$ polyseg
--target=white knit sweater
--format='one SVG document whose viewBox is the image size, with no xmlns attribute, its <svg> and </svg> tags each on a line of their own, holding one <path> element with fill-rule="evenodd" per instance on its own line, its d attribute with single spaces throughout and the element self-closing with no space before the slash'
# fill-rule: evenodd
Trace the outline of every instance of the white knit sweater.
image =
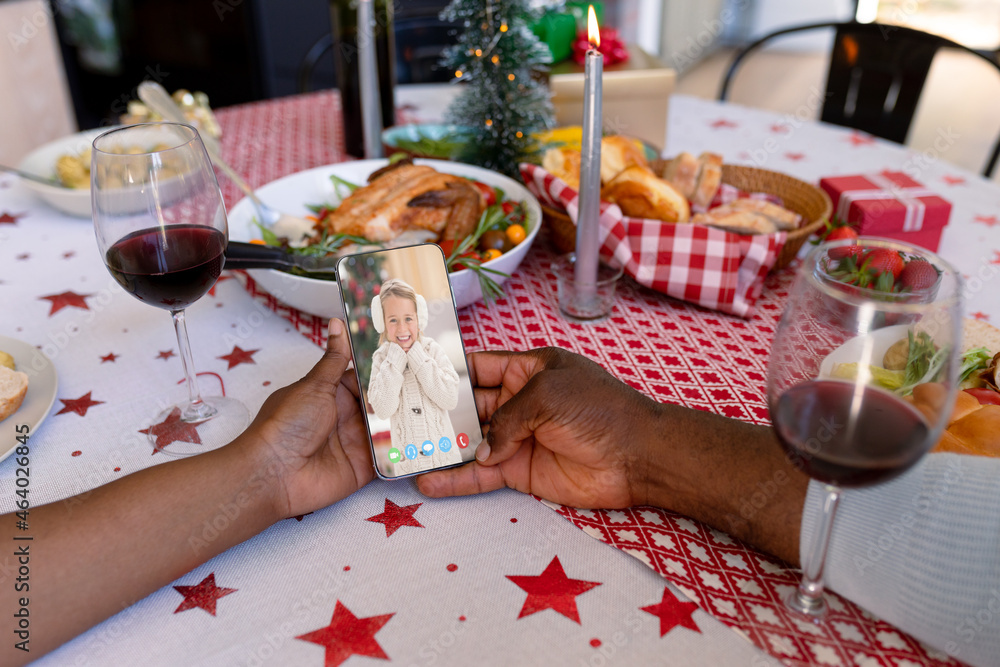
<svg viewBox="0 0 1000 667">
<path fill-rule="evenodd" d="M 900 478 L 868 488 L 845 490 L 835 521 L 828 554 L 826 578 L 830 588 L 919 639 L 973 666 L 1000 666 L 1000 459 L 956 454 L 933 453 Z M 821 485 L 812 481 L 803 515 L 801 551 L 803 558 L 815 534 L 822 496 Z"/>
<path fill-rule="evenodd" d="M 461 462 L 461 453 L 455 442 L 455 433 L 448 412 L 457 407 L 459 376 L 442 347 L 431 338 L 422 336 L 407 353 L 395 342 L 384 342 L 374 353 L 368 391 L 368 399 L 378 417 L 390 421 L 391 445 L 403 452 L 407 444 L 413 444 L 419 449 L 425 440 L 431 440 L 435 444 L 433 456 L 418 455 L 414 461 L 405 457 L 394 466 L 394 475 L 406 474 Z M 453 445 L 448 452 L 441 452 L 437 447 L 441 437 L 447 437 Z"/>
</svg>

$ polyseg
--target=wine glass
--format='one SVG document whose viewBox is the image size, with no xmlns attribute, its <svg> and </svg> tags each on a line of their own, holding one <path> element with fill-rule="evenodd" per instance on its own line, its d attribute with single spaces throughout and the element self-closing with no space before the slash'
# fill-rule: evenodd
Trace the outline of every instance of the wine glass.
<svg viewBox="0 0 1000 667">
<path fill-rule="evenodd" d="M 803 550 L 802 577 L 798 588 L 785 602 L 790 609 L 818 622 L 826 615 L 826 603 L 823 594 L 824 565 L 835 513 L 844 488 L 879 484 L 908 470 L 936 443 L 949 418 L 957 394 L 962 304 L 962 279 L 948 263 L 927 250 L 896 241 L 865 238 L 819 245 L 803 262 L 775 335 L 767 372 L 767 394 L 772 424 L 790 462 L 823 485 L 824 498 L 812 545 Z M 927 261 L 934 271 L 919 265 L 923 278 L 900 291 L 887 292 L 859 281 L 859 270 L 895 253 L 905 262 Z"/>
<path fill-rule="evenodd" d="M 199 453 L 226 443 L 243 430 L 250 420 L 247 409 L 236 399 L 220 397 L 201 397 L 185 324 L 185 308 L 201 298 L 216 282 L 224 265 L 224 254 L 228 241 L 227 218 L 219 186 L 201 138 L 193 126 L 177 123 L 149 123 L 116 128 L 94 139 L 91 161 L 91 190 L 93 219 L 98 246 L 105 264 L 112 276 L 128 293 L 143 302 L 171 312 L 188 389 L 188 401 L 164 409 L 144 431 L 155 450 L 178 456 Z"/>
</svg>

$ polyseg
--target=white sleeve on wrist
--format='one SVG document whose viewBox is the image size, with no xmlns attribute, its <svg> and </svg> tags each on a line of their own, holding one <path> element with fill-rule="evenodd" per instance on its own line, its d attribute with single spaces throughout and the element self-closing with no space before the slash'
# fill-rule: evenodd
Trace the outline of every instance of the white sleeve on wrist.
<svg viewBox="0 0 1000 667">
<path fill-rule="evenodd" d="M 826 586 L 924 642 L 972 665 L 1000 665 L 1000 459 L 952 454 L 930 454 L 905 475 L 875 487 L 844 490 L 834 525 L 826 566 Z M 816 531 L 823 497 L 823 485 L 814 481 L 810 485 L 803 516 L 800 556 L 804 557 Z"/>
</svg>

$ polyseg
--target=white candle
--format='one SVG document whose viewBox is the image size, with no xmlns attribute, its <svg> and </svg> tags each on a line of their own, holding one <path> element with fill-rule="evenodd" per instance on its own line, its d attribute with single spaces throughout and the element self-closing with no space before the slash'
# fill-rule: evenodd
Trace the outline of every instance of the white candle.
<svg viewBox="0 0 1000 667">
<path fill-rule="evenodd" d="M 383 154 L 381 139 L 382 126 L 381 115 L 381 106 L 375 44 L 375 34 L 376 30 L 373 0 L 358 0 L 357 36 L 359 63 L 359 81 L 364 138 L 364 149 L 366 158 L 381 158 Z"/>
<path fill-rule="evenodd" d="M 579 194 L 574 277 L 577 284 L 578 304 L 583 305 L 595 295 L 599 261 L 600 170 L 601 162 L 603 56 L 599 50 L 600 42 L 599 29 L 592 4 L 588 12 L 588 37 L 591 47 L 586 53 L 585 64 L 585 82 Z"/>
</svg>

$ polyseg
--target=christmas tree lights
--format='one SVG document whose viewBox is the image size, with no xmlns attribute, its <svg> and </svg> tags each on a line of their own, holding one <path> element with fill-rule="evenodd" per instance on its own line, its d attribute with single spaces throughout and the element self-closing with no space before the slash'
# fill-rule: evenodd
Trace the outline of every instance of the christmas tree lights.
<svg viewBox="0 0 1000 667">
<path fill-rule="evenodd" d="M 549 91 L 536 77 L 546 71 L 551 59 L 548 47 L 535 36 L 528 26 L 534 15 L 527 0 L 454 0 L 441 14 L 442 20 L 456 22 L 463 27 L 458 43 L 443 53 L 443 64 L 455 73 L 455 79 L 463 88 L 446 113 L 448 122 L 470 128 L 470 138 L 458 156 L 459 160 L 491 169 L 519 179 L 518 163 L 532 156 L 535 147 L 531 134 L 552 127 L 554 114 Z"/>
</svg>

